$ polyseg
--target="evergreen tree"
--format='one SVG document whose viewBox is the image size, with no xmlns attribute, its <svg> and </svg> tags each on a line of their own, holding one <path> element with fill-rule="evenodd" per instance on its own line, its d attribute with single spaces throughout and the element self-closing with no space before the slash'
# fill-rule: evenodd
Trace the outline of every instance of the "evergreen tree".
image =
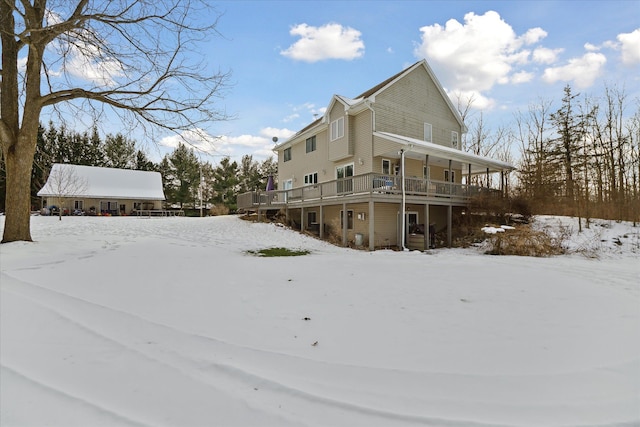
<svg viewBox="0 0 640 427">
<path fill-rule="evenodd" d="M 185 203 L 193 203 L 198 197 L 198 188 L 200 181 L 200 167 L 198 159 L 192 149 L 187 148 L 184 144 L 180 143 L 170 156 L 165 156 L 161 165 L 161 172 L 168 172 L 166 192 L 167 198 L 173 203 L 179 203 L 182 208 Z"/>
<path fill-rule="evenodd" d="M 258 163 L 254 161 L 251 155 L 244 155 L 241 159 L 239 167 L 239 174 L 238 193 L 243 193 L 249 191 L 253 191 L 263 189 L 267 181 L 262 178 L 260 167 Z"/>
<path fill-rule="evenodd" d="M 551 122 L 555 126 L 556 132 L 559 136 L 551 141 L 553 143 L 552 156 L 548 161 L 554 161 L 562 165 L 564 186 L 564 194 L 569 206 L 573 206 L 576 199 L 574 194 L 576 169 L 578 168 L 584 134 L 585 124 L 585 119 L 578 112 L 574 100 L 579 94 L 572 94 L 571 88 L 568 84 L 564 89 L 564 94 L 561 108 L 550 116 Z"/>
<path fill-rule="evenodd" d="M 40 124 L 38 131 L 38 136 L 31 177 L 31 185 L 32 209 L 40 204 L 37 193 L 45 184 L 53 162 L 52 148 L 45 136 L 45 128 Z"/>
<path fill-rule="evenodd" d="M 103 143 L 98 133 L 97 126 L 94 125 L 91 130 L 91 134 L 88 139 L 87 157 L 89 165 L 101 167 L 105 165 L 105 157 Z"/>
<path fill-rule="evenodd" d="M 145 171 L 156 171 L 157 167 L 147 156 L 145 152 L 139 149 L 137 149 L 135 157 L 135 169 Z"/>
<path fill-rule="evenodd" d="M 239 170 L 237 162 L 231 162 L 230 157 L 226 157 L 221 160 L 219 164 L 214 170 L 214 178 L 213 187 L 215 193 L 214 202 L 223 204 L 228 207 L 230 211 L 235 211 L 237 207 L 237 197 L 239 184 L 238 175 Z"/>
<path fill-rule="evenodd" d="M 119 133 L 114 136 L 112 135 L 107 135 L 104 146 L 105 164 L 107 167 L 127 169 L 134 169 L 136 162 L 136 156 L 135 141 L 128 139 Z"/>
</svg>

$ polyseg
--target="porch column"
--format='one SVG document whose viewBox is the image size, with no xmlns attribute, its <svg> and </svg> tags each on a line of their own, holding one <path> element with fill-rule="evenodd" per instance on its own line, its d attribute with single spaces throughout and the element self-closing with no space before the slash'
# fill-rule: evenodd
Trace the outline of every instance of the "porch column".
<svg viewBox="0 0 640 427">
<path fill-rule="evenodd" d="M 504 194 L 505 192 L 505 197 L 508 197 L 509 187 L 508 176 L 509 178 L 509 173 L 506 173 L 505 176 L 505 189 Z"/>
<path fill-rule="evenodd" d="M 430 178 L 429 159 L 429 154 L 425 155 L 425 174 L 424 178 L 426 182 L 425 187 L 425 191 L 428 195 L 430 192 Z"/>
<path fill-rule="evenodd" d="M 374 216 L 375 210 L 375 202 L 371 199 L 368 204 L 369 204 L 369 250 L 374 251 L 375 249 L 375 220 Z"/>
<path fill-rule="evenodd" d="M 448 175 L 449 179 L 448 180 L 450 183 L 453 182 L 452 169 L 452 160 L 449 160 L 448 163 Z M 450 195 L 453 193 L 452 190 L 452 185 L 450 184 L 448 184 L 448 188 L 449 190 L 448 194 Z"/>
<path fill-rule="evenodd" d="M 347 246 L 348 230 L 348 218 L 347 207 L 346 203 L 343 203 L 343 220 L 342 241 L 342 245 L 346 247 Z"/>
<path fill-rule="evenodd" d="M 505 196 L 504 187 L 504 182 L 505 176 L 504 171 L 501 171 L 500 174 L 500 188 L 502 196 L 503 197 Z"/>
<path fill-rule="evenodd" d="M 490 188 L 489 179 L 490 175 L 489 168 L 487 168 L 486 171 L 486 187 L 489 188 Z"/>
<path fill-rule="evenodd" d="M 430 248 L 431 246 L 429 227 L 430 222 L 429 213 L 429 205 L 427 202 L 424 207 L 424 249 L 426 250 Z"/>
<path fill-rule="evenodd" d="M 300 224 L 301 228 L 300 231 L 303 232 L 305 228 L 305 223 L 304 214 L 305 210 L 304 207 L 301 207 L 300 210 L 301 210 L 300 219 Z"/>
<path fill-rule="evenodd" d="M 447 246 L 450 248 L 452 245 L 452 205 L 450 204 L 448 205 L 447 224 Z"/>
<path fill-rule="evenodd" d="M 319 235 L 320 239 L 323 239 L 324 237 L 324 219 L 323 206 L 324 205 L 320 204 L 319 209 Z"/>
<path fill-rule="evenodd" d="M 467 195 L 470 196 L 471 194 L 471 173 L 472 167 L 470 162 L 468 165 L 468 169 L 467 188 Z"/>
<path fill-rule="evenodd" d="M 287 205 L 285 208 L 285 224 L 289 225 L 289 210 Z"/>
</svg>

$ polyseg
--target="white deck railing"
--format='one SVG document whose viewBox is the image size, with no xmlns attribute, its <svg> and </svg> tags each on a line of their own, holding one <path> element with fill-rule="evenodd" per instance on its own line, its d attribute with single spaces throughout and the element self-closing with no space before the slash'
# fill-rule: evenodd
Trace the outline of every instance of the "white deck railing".
<svg viewBox="0 0 640 427">
<path fill-rule="evenodd" d="M 254 191 L 241 194 L 237 196 L 237 207 L 244 210 L 277 208 L 308 201 L 333 199 L 341 197 L 359 196 L 369 194 L 373 197 L 379 197 L 402 194 L 402 178 L 398 176 L 369 173 L 286 190 Z M 497 190 L 469 185 L 427 179 L 407 177 L 404 181 L 405 185 L 405 194 L 409 196 L 416 196 L 454 198 L 462 201 L 482 192 L 496 192 Z"/>
</svg>

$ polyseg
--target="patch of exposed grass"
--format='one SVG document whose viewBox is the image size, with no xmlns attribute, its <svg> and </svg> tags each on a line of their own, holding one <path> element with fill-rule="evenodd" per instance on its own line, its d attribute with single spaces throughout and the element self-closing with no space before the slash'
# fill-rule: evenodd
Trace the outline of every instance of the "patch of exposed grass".
<svg viewBox="0 0 640 427">
<path fill-rule="evenodd" d="M 250 254 L 263 257 L 272 257 L 295 256 L 299 256 L 306 255 L 311 252 L 307 250 L 294 250 L 286 248 L 278 247 L 273 248 L 268 248 L 255 251 L 251 250 L 246 252 Z"/>
</svg>

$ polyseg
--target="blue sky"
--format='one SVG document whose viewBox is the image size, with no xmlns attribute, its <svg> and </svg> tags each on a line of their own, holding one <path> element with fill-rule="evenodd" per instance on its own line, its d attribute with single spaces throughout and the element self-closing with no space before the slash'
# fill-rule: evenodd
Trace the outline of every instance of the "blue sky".
<svg viewBox="0 0 640 427">
<path fill-rule="evenodd" d="M 353 97 L 420 59 L 426 58 L 450 96 L 473 96 L 474 111 L 482 111 L 485 124 L 491 129 L 511 126 L 516 112 L 541 99 L 560 101 L 564 85 L 570 84 L 576 94 L 599 96 L 605 85 L 623 87 L 629 99 L 640 99 L 640 0 L 630 1 L 321 1 L 218 1 L 215 7 L 222 14 L 217 27 L 223 37 L 215 37 L 202 46 L 211 68 L 231 71 L 232 86 L 218 105 L 236 118 L 226 122 L 211 123 L 206 132 L 219 138 L 211 145 L 203 146 L 215 164 L 222 155 L 238 159 L 245 154 L 252 154 L 257 161 L 272 155 L 272 137 L 277 136 L 282 141 L 312 121 L 315 114 L 322 114 L 333 93 Z M 167 135 L 160 139 L 161 150 L 149 149 L 153 158 L 172 150 L 178 139 Z"/>
</svg>

